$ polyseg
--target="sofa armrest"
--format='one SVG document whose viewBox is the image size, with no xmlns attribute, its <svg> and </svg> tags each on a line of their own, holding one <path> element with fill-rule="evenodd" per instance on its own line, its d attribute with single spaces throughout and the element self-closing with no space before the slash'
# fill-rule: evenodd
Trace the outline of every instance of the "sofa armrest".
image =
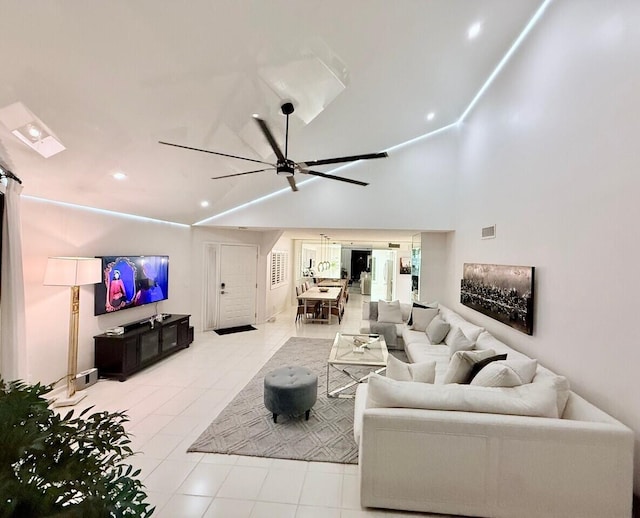
<svg viewBox="0 0 640 518">
<path fill-rule="evenodd" d="M 633 432 L 621 424 L 507 415 L 392 408 L 364 409 L 360 445 L 361 501 L 363 506 L 380 507 L 430 512 L 464 514 L 498 517 L 626 517 L 630 516 L 633 478 Z"/>
</svg>

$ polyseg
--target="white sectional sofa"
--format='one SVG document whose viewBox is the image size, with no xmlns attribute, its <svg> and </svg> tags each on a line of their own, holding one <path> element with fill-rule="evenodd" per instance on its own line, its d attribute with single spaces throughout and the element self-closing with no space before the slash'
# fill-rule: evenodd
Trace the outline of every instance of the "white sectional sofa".
<svg viewBox="0 0 640 518">
<path fill-rule="evenodd" d="M 409 381 L 397 381 L 377 375 L 358 387 L 355 403 L 354 435 L 359 447 L 359 465 L 361 477 L 361 505 L 372 507 L 486 517 L 519 518 L 610 518 L 631 516 L 634 436 L 632 431 L 570 390 L 566 379 L 537 364 L 531 383 L 509 388 L 503 388 L 443 383 L 450 361 L 449 344 L 432 345 L 424 331 L 415 331 L 404 325 L 401 330 L 405 350 L 410 362 L 436 361 L 435 382 L 431 384 Z M 441 304 L 438 315 L 476 344 L 475 349 L 507 353 L 507 360 L 529 359 Z"/>
</svg>

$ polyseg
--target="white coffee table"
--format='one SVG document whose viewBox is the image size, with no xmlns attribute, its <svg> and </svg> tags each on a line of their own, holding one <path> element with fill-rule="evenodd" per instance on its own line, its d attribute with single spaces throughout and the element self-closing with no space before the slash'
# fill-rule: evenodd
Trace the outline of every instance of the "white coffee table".
<svg viewBox="0 0 640 518">
<path fill-rule="evenodd" d="M 345 390 L 368 379 L 370 373 L 360 377 L 353 374 L 346 369 L 347 366 L 370 368 L 372 372 L 380 373 L 386 368 L 388 352 L 384 336 L 375 334 L 351 334 L 338 332 L 336 336 L 327 362 L 327 369 L 326 388 L 328 397 L 339 398 L 354 398 L 355 394 L 342 394 Z M 330 390 L 330 370 L 333 368 L 348 376 L 351 380 L 348 384 Z"/>
</svg>

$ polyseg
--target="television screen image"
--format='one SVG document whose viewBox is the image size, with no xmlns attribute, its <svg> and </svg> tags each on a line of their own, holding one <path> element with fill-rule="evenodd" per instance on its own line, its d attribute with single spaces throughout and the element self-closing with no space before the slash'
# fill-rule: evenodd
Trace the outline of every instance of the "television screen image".
<svg viewBox="0 0 640 518">
<path fill-rule="evenodd" d="M 96 284 L 94 301 L 95 315 L 100 315 L 168 299 L 168 278 L 169 256 L 101 256 L 103 277 L 102 283 Z"/>
</svg>

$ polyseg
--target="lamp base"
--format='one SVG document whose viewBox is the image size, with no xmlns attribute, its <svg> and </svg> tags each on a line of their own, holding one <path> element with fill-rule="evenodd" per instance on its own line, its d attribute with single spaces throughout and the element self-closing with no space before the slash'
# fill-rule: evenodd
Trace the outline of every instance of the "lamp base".
<svg viewBox="0 0 640 518">
<path fill-rule="evenodd" d="M 83 400 L 87 395 L 87 391 L 78 391 L 71 397 L 64 397 L 56 398 L 51 405 L 53 408 L 69 406 L 73 406 Z"/>
</svg>

